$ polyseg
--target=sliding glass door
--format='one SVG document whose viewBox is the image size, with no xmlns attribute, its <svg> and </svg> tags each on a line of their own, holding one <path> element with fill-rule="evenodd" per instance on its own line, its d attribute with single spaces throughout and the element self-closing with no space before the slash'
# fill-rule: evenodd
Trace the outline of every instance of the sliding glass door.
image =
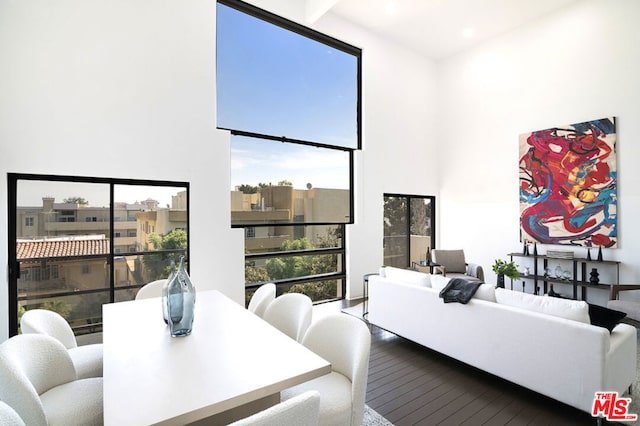
<svg viewBox="0 0 640 426">
<path fill-rule="evenodd" d="M 384 194 L 384 240 L 383 244 L 384 250 L 384 265 L 402 268 L 412 267 L 416 263 L 427 260 L 427 252 L 435 246 L 435 196 L 428 196 L 397 194 Z"/>
</svg>

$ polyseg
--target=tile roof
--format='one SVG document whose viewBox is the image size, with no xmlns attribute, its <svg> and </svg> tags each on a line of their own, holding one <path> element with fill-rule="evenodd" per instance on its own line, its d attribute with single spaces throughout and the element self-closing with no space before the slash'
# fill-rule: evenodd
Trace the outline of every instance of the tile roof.
<svg viewBox="0 0 640 426">
<path fill-rule="evenodd" d="M 17 259 L 45 258 L 96 255 L 109 254 L 109 240 L 105 237 L 99 238 L 78 238 L 42 240 L 23 240 L 17 242 Z"/>
</svg>

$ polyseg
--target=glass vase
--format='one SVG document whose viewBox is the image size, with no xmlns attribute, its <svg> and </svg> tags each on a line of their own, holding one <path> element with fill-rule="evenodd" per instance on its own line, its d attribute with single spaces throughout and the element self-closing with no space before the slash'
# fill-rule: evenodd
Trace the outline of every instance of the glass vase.
<svg viewBox="0 0 640 426">
<path fill-rule="evenodd" d="M 171 259 L 169 270 L 169 275 L 166 280 L 163 286 L 162 291 L 162 295 L 161 299 L 163 318 L 164 322 L 168 325 L 168 305 L 167 307 L 168 299 L 168 284 L 172 281 L 175 276 L 175 261 Z"/>
<path fill-rule="evenodd" d="M 167 305 L 168 311 L 168 322 L 171 336 L 176 337 L 186 336 L 191 333 L 193 324 L 196 291 L 185 268 L 184 261 L 184 256 L 181 256 L 179 266 L 175 276 L 168 284 L 168 301 Z"/>
</svg>

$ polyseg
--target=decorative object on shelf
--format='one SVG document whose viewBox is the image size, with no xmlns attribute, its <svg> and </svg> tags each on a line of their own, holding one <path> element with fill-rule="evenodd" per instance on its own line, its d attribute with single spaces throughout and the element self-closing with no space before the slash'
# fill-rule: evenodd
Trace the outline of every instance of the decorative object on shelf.
<svg viewBox="0 0 640 426">
<path fill-rule="evenodd" d="M 589 282 L 592 284 L 599 284 L 599 274 L 597 270 L 597 268 L 592 268 L 591 272 L 590 273 L 590 277 Z"/>
<path fill-rule="evenodd" d="M 547 294 L 548 296 L 553 297 L 557 297 L 560 295 L 554 291 L 553 287 L 553 283 L 550 283 L 550 288 Z"/>
<path fill-rule="evenodd" d="M 603 259 L 602 250 L 602 246 L 599 246 L 598 251 L 597 259 L 598 261 L 602 261 Z"/>
<path fill-rule="evenodd" d="M 529 250 L 528 243 L 525 239 L 524 241 L 523 246 L 523 255 L 528 256 L 529 254 Z"/>
<path fill-rule="evenodd" d="M 571 260 L 574 258 L 574 254 L 572 251 L 552 250 L 548 250 L 547 253 L 547 257 L 561 259 L 566 259 Z"/>
<path fill-rule="evenodd" d="M 524 294 L 525 290 L 525 281 L 522 281 L 522 291 Z"/>
<path fill-rule="evenodd" d="M 520 274 L 514 261 L 507 262 L 501 259 L 496 259 L 492 267 L 493 272 L 497 274 L 497 287 L 504 288 L 504 278 L 505 276 L 513 280 L 519 278 Z"/>
<path fill-rule="evenodd" d="M 592 260 L 591 257 L 590 247 L 588 248 L 587 249 L 587 260 L 590 260 L 588 261 Z"/>
<path fill-rule="evenodd" d="M 559 265 L 554 269 L 555 278 L 560 279 L 562 279 L 563 275 L 563 270 L 561 266 Z"/>
<path fill-rule="evenodd" d="M 176 271 L 175 261 L 172 259 L 170 263 L 169 271 L 169 275 L 166 281 L 163 286 L 162 291 L 161 303 L 162 305 L 163 319 L 166 324 L 168 324 L 168 284 L 172 281 L 175 276 L 175 269 Z"/>
<path fill-rule="evenodd" d="M 551 277 L 551 269 L 549 268 L 545 268 L 544 270 L 544 274 L 543 274 L 545 278 L 547 278 Z"/>
<path fill-rule="evenodd" d="M 171 337 L 177 337 L 187 336 L 191 333 L 193 325 L 195 301 L 195 289 L 185 268 L 184 256 L 181 256 L 177 272 L 174 277 L 168 285 L 167 297 L 168 321 Z"/>
<path fill-rule="evenodd" d="M 564 270 L 562 274 L 562 279 L 566 280 L 570 280 L 571 278 L 571 274 L 569 270 Z"/>
<path fill-rule="evenodd" d="M 431 252 L 430 247 L 427 247 L 425 261 L 426 259 L 426 263 L 429 264 L 431 263 Z"/>
<path fill-rule="evenodd" d="M 524 133 L 519 136 L 519 168 L 520 230 L 522 240 L 538 241 L 544 244 L 602 246 L 613 248 L 617 246 L 617 218 L 616 214 L 617 198 L 616 121 L 613 116 L 599 119 Z M 567 174 L 577 170 L 582 171 L 579 179 L 567 179 Z M 572 226 L 576 223 L 593 223 L 590 227 Z"/>
</svg>

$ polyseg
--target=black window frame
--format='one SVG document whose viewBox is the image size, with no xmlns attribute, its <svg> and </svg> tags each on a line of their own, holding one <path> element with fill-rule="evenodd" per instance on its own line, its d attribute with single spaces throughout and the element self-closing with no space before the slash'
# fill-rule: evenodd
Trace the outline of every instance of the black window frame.
<svg viewBox="0 0 640 426">
<path fill-rule="evenodd" d="M 114 250 L 115 240 L 114 187 L 120 185 L 182 187 L 186 189 L 186 227 L 187 239 L 186 258 L 190 260 L 190 222 L 189 218 L 190 196 L 190 182 L 174 181 L 118 178 L 62 175 L 41 174 L 7 173 L 8 219 L 8 293 L 9 337 L 18 334 L 18 281 L 20 274 L 20 264 L 17 258 L 17 194 L 19 181 L 40 181 L 97 184 L 109 185 L 110 197 L 109 255 L 106 255 L 110 269 L 109 274 L 109 303 L 114 303 L 116 290 L 114 269 L 115 265 L 114 258 L 128 255 L 130 253 L 118 253 Z M 147 252 L 137 251 L 130 254 L 147 254 Z"/>
</svg>

